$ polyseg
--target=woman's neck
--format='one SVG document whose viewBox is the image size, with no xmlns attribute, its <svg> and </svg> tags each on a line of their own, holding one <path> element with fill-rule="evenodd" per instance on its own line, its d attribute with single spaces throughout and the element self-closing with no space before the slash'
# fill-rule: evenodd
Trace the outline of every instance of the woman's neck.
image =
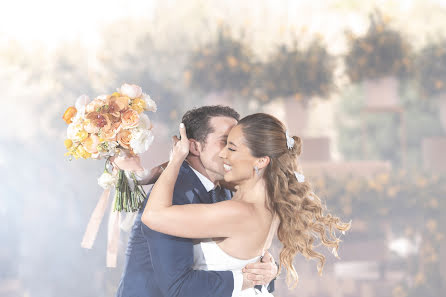
<svg viewBox="0 0 446 297">
<path fill-rule="evenodd" d="M 240 184 L 236 187 L 237 191 L 237 198 L 245 202 L 252 203 L 264 203 L 267 197 L 266 192 L 266 186 L 264 180 L 261 178 L 256 177 L 248 180 Z"/>
</svg>

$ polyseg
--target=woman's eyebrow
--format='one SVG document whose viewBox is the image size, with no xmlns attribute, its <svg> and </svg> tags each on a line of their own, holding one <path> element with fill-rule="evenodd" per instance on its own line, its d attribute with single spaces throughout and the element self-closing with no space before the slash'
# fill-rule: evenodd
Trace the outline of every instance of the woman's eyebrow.
<svg viewBox="0 0 446 297">
<path fill-rule="evenodd" d="M 238 146 L 236 145 L 232 142 L 231 141 L 228 143 L 236 147 Z"/>
</svg>

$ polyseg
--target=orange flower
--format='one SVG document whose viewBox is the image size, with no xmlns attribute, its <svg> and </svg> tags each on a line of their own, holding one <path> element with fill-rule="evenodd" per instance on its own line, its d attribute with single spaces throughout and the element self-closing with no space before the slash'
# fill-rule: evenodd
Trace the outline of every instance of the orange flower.
<svg viewBox="0 0 446 297">
<path fill-rule="evenodd" d="M 120 145 L 126 149 L 130 149 L 131 132 L 128 130 L 121 130 L 117 135 L 117 140 Z"/>
<path fill-rule="evenodd" d="M 77 111 L 77 109 L 73 106 L 69 106 L 71 107 L 68 107 L 63 116 L 63 120 L 68 124 L 72 123 L 71 119 L 76 115 Z"/>
<path fill-rule="evenodd" d="M 137 111 L 132 109 L 128 109 L 128 110 L 123 113 L 122 113 L 121 117 L 122 121 L 122 127 L 125 128 L 133 128 L 137 126 L 139 122 L 139 115 Z"/>
</svg>

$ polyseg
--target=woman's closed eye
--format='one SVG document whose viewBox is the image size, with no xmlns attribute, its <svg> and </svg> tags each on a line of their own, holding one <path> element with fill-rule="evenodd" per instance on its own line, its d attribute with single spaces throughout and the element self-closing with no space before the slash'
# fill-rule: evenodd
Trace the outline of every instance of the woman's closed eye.
<svg viewBox="0 0 446 297">
<path fill-rule="evenodd" d="M 237 150 L 227 147 L 229 148 L 228 149 L 229 151 L 233 151 L 233 152 Z"/>
</svg>

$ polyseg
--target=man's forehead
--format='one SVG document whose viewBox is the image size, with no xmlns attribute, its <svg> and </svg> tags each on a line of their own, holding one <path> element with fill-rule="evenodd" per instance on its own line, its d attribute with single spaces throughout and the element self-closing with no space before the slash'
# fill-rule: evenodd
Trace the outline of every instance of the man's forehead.
<svg viewBox="0 0 446 297">
<path fill-rule="evenodd" d="M 220 116 L 218 117 L 214 117 L 210 119 L 210 125 L 213 131 L 218 133 L 219 134 L 228 134 L 231 128 L 235 126 L 237 122 L 234 118 L 230 117 L 226 117 Z"/>
</svg>

